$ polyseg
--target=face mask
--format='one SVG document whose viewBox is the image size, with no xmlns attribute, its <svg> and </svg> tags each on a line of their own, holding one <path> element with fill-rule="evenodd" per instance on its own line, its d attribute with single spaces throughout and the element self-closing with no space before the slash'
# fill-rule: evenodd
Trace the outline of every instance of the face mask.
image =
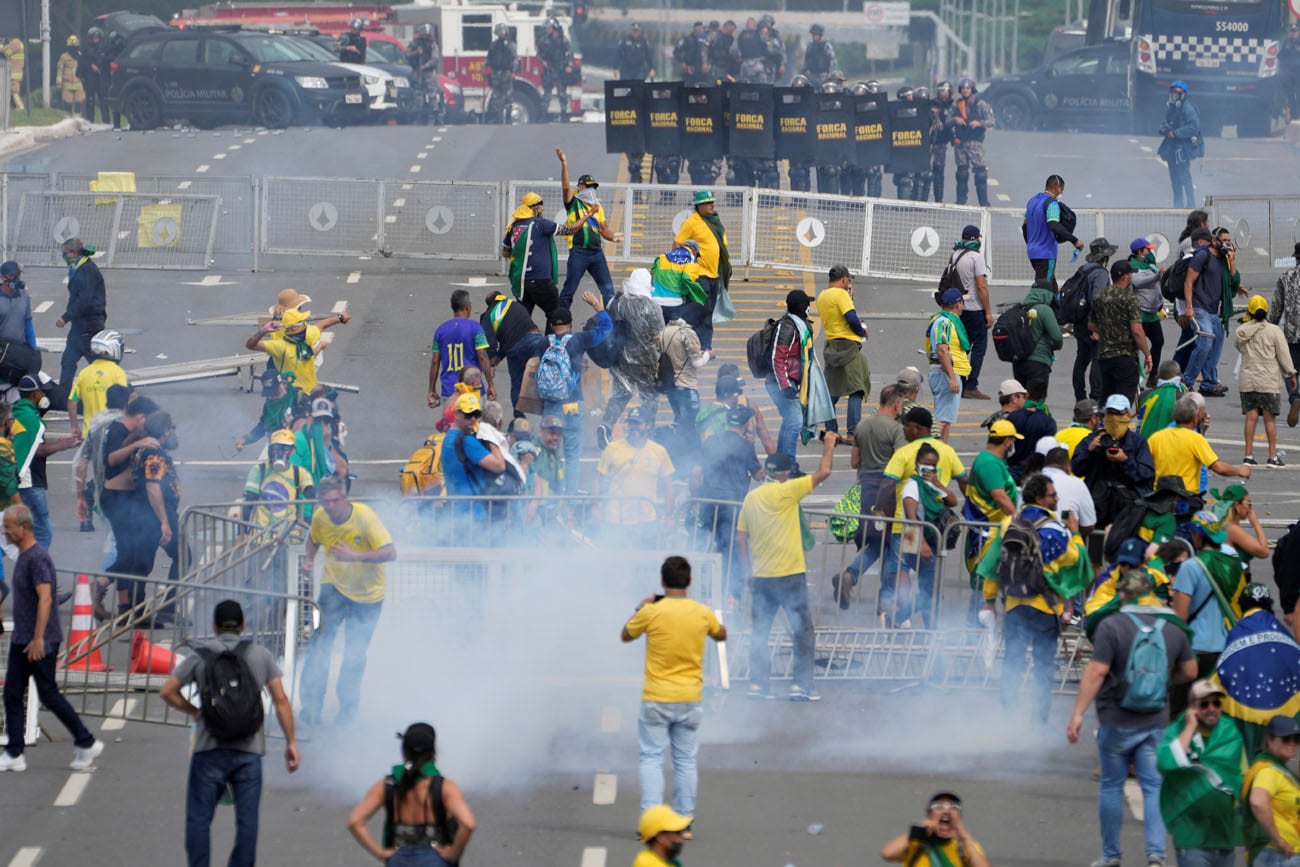
<svg viewBox="0 0 1300 867">
<path fill-rule="evenodd" d="M 37 405 L 38 409 L 43 411 L 48 410 L 50 406 L 50 402 L 48 397 L 42 396 Z"/>
<path fill-rule="evenodd" d="M 630 444 L 639 446 L 645 443 L 649 438 L 648 431 L 642 429 L 636 430 L 629 430 L 627 434 L 627 438 Z"/>
<path fill-rule="evenodd" d="M 597 198 L 596 191 L 589 188 L 585 188 L 577 193 L 576 197 L 585 204 L 591 206 L 595 206 L 597 203 Z"/>
<path fill-rule="evenodd" d="M 1183 100 L 1182 96 L 1175 92 L 1170 94 L 1167 103 L 1170 106 L 1177 106 L 1181 104 Z"/>
<path fill-rule="evenodd" d="M 65 264 L 71 265 L 75 262 L 77 258 L 75 255 L 64 252 L 62 255 L 62 258 Z"/>
<path fill-rule="evenodd" d="M 1131 418 L 1128 414 L 1107 414 L 1104 419 L 1104 426 L 1106 433 L 1118 440 L 1122 439 L 1129 431 Z"/>
<path fill-rule="evenodd" d="M 665 853 L 669 859 L 675 859 L 681 854 L 684 844 L 680 841 L 667 845 Z"/>
<path fill-rule="evenodd" d="M 1149 265 L 1155 265 L 1157 260 L 1154 252 L 1148 251 L 1143 258 L 1144 262 Z"/>
<path fill-rule="evenodd" d="M 1181 566 L 1181 562 L 1165 563 L 1165 572 L 1171 577 L 1176 576 Z"/>
<path fill-rule="evenodd" d="M 286 456 L 276 456 L 271 462 L 274 469 L 281 471 L 287 469 L 289 462 Z"/>
</svg>

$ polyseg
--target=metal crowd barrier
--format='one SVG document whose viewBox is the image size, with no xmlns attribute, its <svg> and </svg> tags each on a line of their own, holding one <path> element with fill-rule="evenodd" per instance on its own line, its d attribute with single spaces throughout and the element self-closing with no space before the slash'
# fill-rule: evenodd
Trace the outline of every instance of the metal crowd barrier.
<svg viewBox="0 0 1300 867">
<path fill-rule="evenodd" d="M 1268 196 L 1218 195 L 1206 197 L 1207 207 L 1212 211 L 1211 227 L 1222 226 L 1230 230 L 1237 248 L 1236 261 L 1240 269 L 1269 270 L 1276 268 L 1290 268 L 1295 264 L 1294 255 L 1295 244 L 1300 240 L 1300 196 L 1290 195 Z"/>
</svg>

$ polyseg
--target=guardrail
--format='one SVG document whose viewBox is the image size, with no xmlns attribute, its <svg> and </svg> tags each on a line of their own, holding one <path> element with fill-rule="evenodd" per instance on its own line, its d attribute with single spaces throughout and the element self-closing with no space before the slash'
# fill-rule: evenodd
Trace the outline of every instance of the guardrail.
<svg viewBox="0 0 1300 867">
<path fill-rule="evenodd" d="M 1223 226 L 1230 230 L 1237 248 L 1236 261 L 1239 268 L 1262 270 L 1292 267 L 1295 263 L 1294 254 L 1296 242 L 1300 242 L 1300 196 L 1290 195 L 1266 196 L 1230 195 L 1206 197 L 1206 204 L 1212 214 L 1212 227 Z"/>
</svg>

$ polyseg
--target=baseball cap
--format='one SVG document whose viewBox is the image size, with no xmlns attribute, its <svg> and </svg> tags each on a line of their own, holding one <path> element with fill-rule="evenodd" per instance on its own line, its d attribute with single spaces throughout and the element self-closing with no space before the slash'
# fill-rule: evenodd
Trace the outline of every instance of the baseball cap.
<svg viewBox="0 0 1300 867">
<path fill-rule="evenodd" d="M 298 308 L 289 308 L 284 310 L 280 318 L 281 323 L 286 330 L 299 326 L 305 327 L 305 323 L 309 317 L 309 313 Z"/>
<path fill-rule="evenodd" d="M 1207 678 L 1203 678 L 1194 682 L 1189 689 L 1188 696 L 1189 702 L 1196 702 L 1213 695 L 1226 695 L 1225 691 L 1213 681 Z"/>
<path fill-rule="evenodd" d="M 1023 435 L 1020 434 L 1012 423 L 1004 419 L 1000 419 L 990 424 L 988 437 L 999 437 L 1004 438 L 1009 437 L 1023 441 Z"/>
<path fill-rule="evenodd" d="M 460 395 L 457 399 L 454 407 L 456 411 L 467 415 L 480 412 L 482 408 L 478 394 L 474 392 L 467 392 Z"/>
<path fill-rule="evenodd" d="M 1128 398 L 1123 395 L 1115 394 L 1107 398 L 1104 408 L 1107 412 L 1112 412 L 1126 413 L 1131 412 L 1131 404 Z"/>
<path fill-rule="evenodd" d="M 541 418 L 539 425 L 540 430 L 563 430 L 564 424 L 560 417 L 553 415 L 546 415 Z"/>
<path fill-rule="evenodd" d="M 1271 605 L 1272 597 L 1266 585 L 1258 582 L 1249 582 L 1239 595 L 1238 602 L 1239 607 L 1243 609 L 1250 607 L 1262 607 L 1267 603 Z"/>
<path fill-rule="evenodd" d="M 961 300 L 963 296 L 961 290 L 954 287 L 950 287 L 940 294 L 938 301 L 941 306 L 950 306 Z"/>
<path fill-rule="evenodd" d="M 405 732 L 399 735 L 404 750 L 415 755 L 428 755 L 433 753 L 436 747 L 436 733 L 433 727 L 426 723 L 414 723 L 407 728 Z"/>
<path fill-rule="evenodd" d="M 1010 378 L 1002 381 L 999 387 L 998 394 L 999 398 L 1008 397 L 1016 394 L 1027 393 L 1027 388 L 1014 378 Z"/>
<path fill-rule="evenodd" d="M 789 472 L 795 468 L 795 459 L 788 454 L 783 452 L 776 452 L 767 456 L 765 460 L 765 469 L 771 473 Z"/>
<path fill-rule="evenodd" d="M 577 179 L 577 183 L 581 184 L 587 187 L 593 188 L 598 188 L 599 184 L 591 174 L 583 174 Z"/>
<path fill-rule="evenodd" d="M 235 600 L 223 600 L 217 604 L 214 610 L 214 624 L 220 629 L 240 629 L 244 624 L 244 615 L 241 605 Z"/>
<path fill-rule="evenodd" d="M 557 307 L 551 313 L 548 318 L 548 322 L 552 327 L 556 325 L 571 325 L 573 321 L 572 314 L 569 308 L 565 307 Z"/>
<path fill-rule="evenodd" d="M 1269 309 L 1268 301 L 1264 296 L 1258 295 L 1253 295 L 1248 299 L 1247 309 L 1248 313 L 1252 315 L 1258 312 L 1267 312 Z"/>
<path fill-rule="evenodd" d="M 972 224 L 964 227 L 962 231 L 962 240 L 975 240 L 980 238 L 981 236 L 980 230 L 978 226 Z"/>
<path fill-rule="evenodd" d="M 1144 237 L 1138 237 L 1131 242 L 1130 247 L 1130 252 L 1134 254 L 1146 249 L 1155 247 L 1156 245 Z"/>
<path fill-rule="evenodd" d="M 1124 275 L 1136 273 L 1136 270 L 1132 264 L 1125 260 L 1122 260 L 1112 265 L 1110 271 L 1112 280 Z"/>
<path fill-rule="evenodd" d="M 716 385 L 715 393 L 717 397 L 721 398 L 741 393 L 743 389 L 743 383 L 739 378 L 732 376 L 719 376 Z"/>
<path fill-rule="evenodd" d="M 627 423 L 644 424 L 652 422 L 647 413 L 640 407 L 634 407 L 628 410 L 625 419 Z"/>
<path fill-rule="evenodd" d="M 747 406 L 742 405 L 729 409 L 727 416 L 728 424 L 733 426 L 746 425 L 754 415 L 753 409 Z"/>
<path fill-rule="evenodd" d="M 908 422 L 922 427 L 928 430 L 933 426 L 933 418 L 931 412 L 926 408 L 919 406 L 915 406 L 907 411 L 903 418 L 903 422 Z"/>
<path fill-rule="evenodd" d="M 17 262 L 10 260 L 0 264 L 0 275 L 9 278 L 14 278 L 20 276 L 21 269 Z"/>
<path fill-rule="evenodd" d="M 793 289 L 788 292 L 785 301 L 788 310 L 806 310 L 809 305 L 814 299 L 808 295 L 801 289 Z"/>
<path fill-rule="evenodd" d="M 1287 737 L 1300 735 L 1300 726 L 1293 717 L 1283 715 L 1279 714 L 1272 717 L 1267 724 L 1266 729 L 1269 735 L 1275 737 Z"/>
<path fill-rule="evenodd" d="M 38 381 L 30 375 L 24 375 L 19 381 L 16 389 L 20 392 L 34 392 L 42 389 Z"/>
<path fill-rule="evenodd" d="M 277 370 L 269 368 L 260 376 L 262 389 L 264 395 L 274 392 L 284 380 Z"/>
<path fill-rule="evenodd" d="M 1226 531 L 1222 529 L 1220 519 L 1211 511 L 1203 509 L 1194 514 L 1189 524 L 1190 528 L 1204 535 L 1213 543 L 1220 544 L 1226 540 Z"/>
<path fill-rule="evenodd" d="M 1062 444 L 1053 436 L 1048 435 L 1039 438 L 1035 446 L 1035 452 L 1045 456 L 1051 451 L 1056 448 L 1063 448 Z"/>
<path fill-rule="evenodd" d="M 333 417 L 334 413 L 334 403 L 327 398 L 321 397 L 312 401 L 311 406 L 311 415 L 313 418 L 320 417 Z"/>
<path fill-rule="evenodd" d="M 1097 402 L 1091 399 L 1084 399 L 1077 402 L 1074 407 L 1073 416 L 1075 422 L 1085 423 L 1091 420 L 1095 416 L 1099 414 L 1099 408 Z"/>
<path fill-rule="evenodd" d="M 1152 576 L 1144 569 L 1136 568 L 1123 571 L 1116 580 L 1116 592 L 1122 592 L 1130 596 L 1139 596 L 1151 592 L 1153 588 Z"/>
<path fill-rule="evenodd" d="M 922 383 L 922 379 L 919 371 L 917 368 L 909 366 L 901 369 L 896 376 L 896 384 L 908 387 L 910 389 L 918 389 Z"/>
<path fill-rule="evenodd" d="M 1118 563 L 1131 566 L 1139 566 L 1144 562 L 1147 543 L 1138 538 L 1129 538 L 1122 543 L 1116 561 Z"/>
<path fill-rule="evenodd" d="M 654 839 L 659 833 L 681 831 L 691 824 L 691 818 L 677 813 L 668 806 L 660 804 L 647 808 L 642 814 L 638 823 L 638 834 L 643 842 L 648 842 Z"/>
</svg>

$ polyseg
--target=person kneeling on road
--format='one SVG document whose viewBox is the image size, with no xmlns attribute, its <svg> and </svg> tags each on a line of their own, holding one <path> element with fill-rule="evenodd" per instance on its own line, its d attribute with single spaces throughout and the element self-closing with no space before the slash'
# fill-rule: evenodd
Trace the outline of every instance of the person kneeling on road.
<svg viewBox="0 0 1300 867">
<path fill-rule="evenodd" d="M 934 795 L 930 800 L 925 817 L 919 825 L 912 825 L 909 831 L 890 840 L 881 850 L 882 860 L 910 865 L 928 864 L 934 867 L 945 865 L 968 867 L 989 867 L 990 863 L 981 846 L 966 829 L 962 821 L 962 801 L 955 793 L 943 791 Z"/>
</svg>

